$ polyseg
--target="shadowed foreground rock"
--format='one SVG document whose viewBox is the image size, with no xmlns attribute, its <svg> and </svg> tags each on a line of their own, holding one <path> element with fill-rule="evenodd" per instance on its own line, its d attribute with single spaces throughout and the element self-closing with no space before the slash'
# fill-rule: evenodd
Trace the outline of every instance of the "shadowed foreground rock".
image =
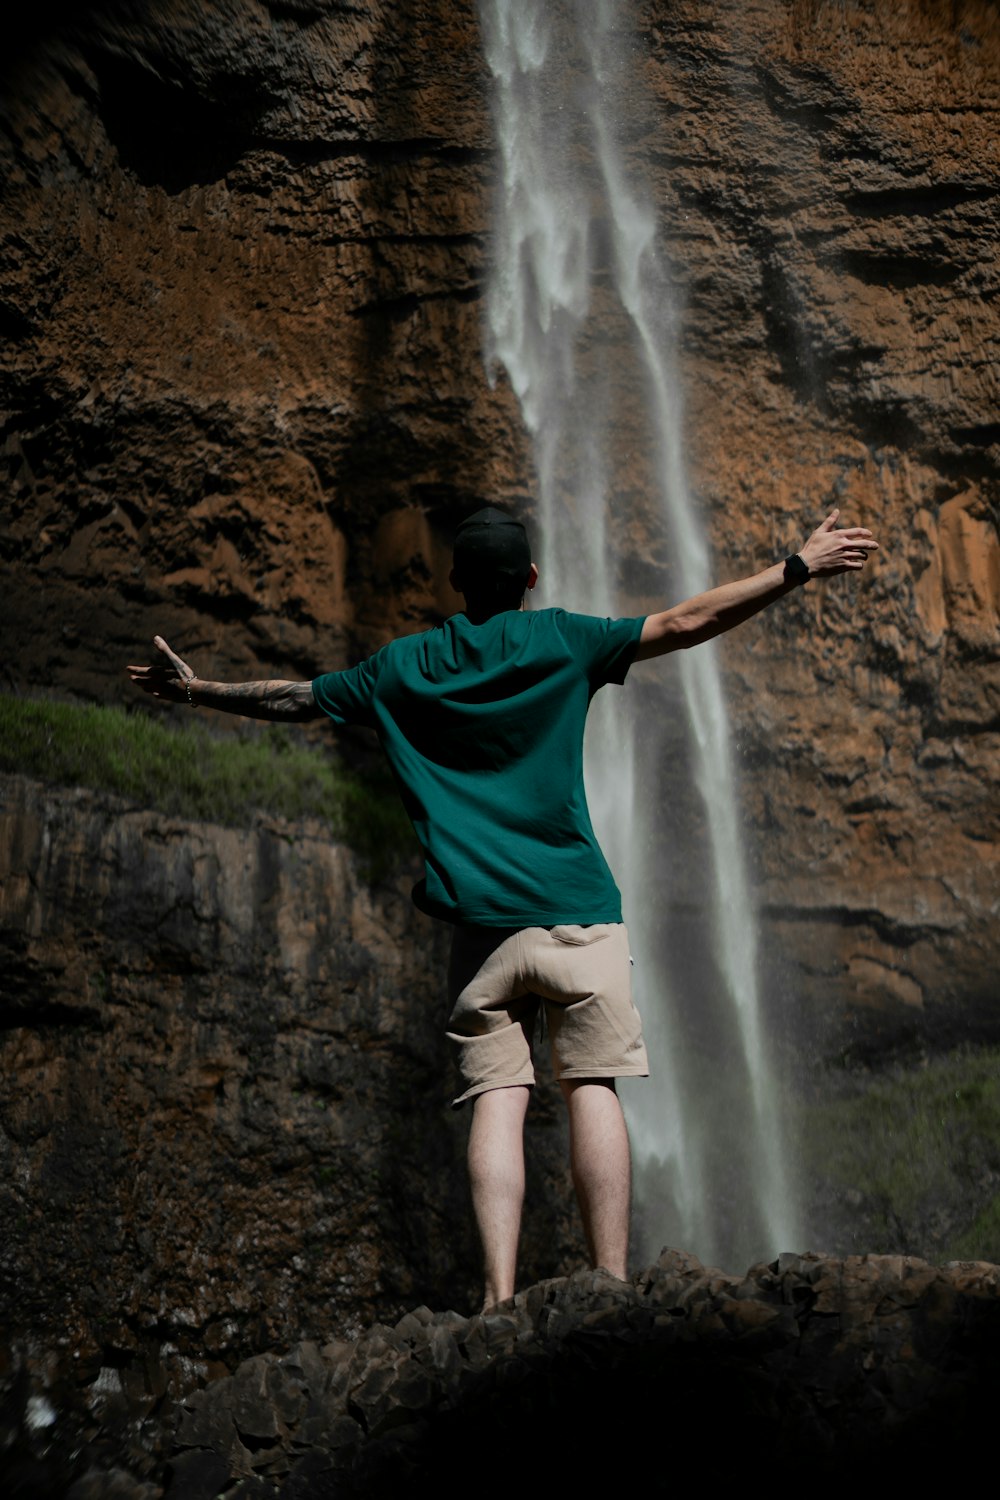
<svg viewBox="0 0 1000 1500">
<path fill-rule="evenodd" d="M 802 1471 L 829 1477 L 943 1475 L 986 1450 L 1000 1382 L 1000 1267 L 959 1261 L 940 1268 L 910 1257 L 785 1255 L 736 1279 L 679 1252 L 669 1251 L 631 1286 L 598 1271 L 539 1283 L 488 1317 L 416 1309 L 393 1327 L 375 1326 L 354 1342 L 298 1345 L 286 1355 L 260 1355 L 187 1399 L 162 1435 L 154 1474 L 92 1468 L 67 1491 L 73 1500 L 115 1494 L 126 1500 L 209 1500 L 219 1494 L 312 1498 L 387 1494 L 421 1474 L 477 1475 L 477 1493 L 499 1493 L 531 1473 L 534 1483 L 612 1480 L 628 1451 L 658 1492 L 675 1483 L 678 1463 L 704 1480 L 732 1478 L 751 1467 L 774 1476 Z M 128 1466 L 141 1469 L 133 1442 Z"/>
</svg>

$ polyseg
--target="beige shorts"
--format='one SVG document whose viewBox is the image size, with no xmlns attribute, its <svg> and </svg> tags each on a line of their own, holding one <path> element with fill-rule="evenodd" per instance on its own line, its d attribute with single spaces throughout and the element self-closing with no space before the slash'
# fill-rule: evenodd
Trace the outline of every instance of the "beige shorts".
<svg viewBox="0 0 1000 1500">
<path fill-rule="evenodd" d="M 649 1076 L 640 1018 L 631 996 L 631 963 L 626 927 L 614 923 L 579 926 L 534 927 L 518 930 L 458 927 L 454 936 L 449 977 L 450 1016 L 447 1034 L 457 1046 L 464 1090 L 453 1102 L 454 1107 L 487 1090 L 534 1083 L 532 1039 L 540 1004 L 549 1030 L 555 1075 L 559 1079 Z"/>
</svg>

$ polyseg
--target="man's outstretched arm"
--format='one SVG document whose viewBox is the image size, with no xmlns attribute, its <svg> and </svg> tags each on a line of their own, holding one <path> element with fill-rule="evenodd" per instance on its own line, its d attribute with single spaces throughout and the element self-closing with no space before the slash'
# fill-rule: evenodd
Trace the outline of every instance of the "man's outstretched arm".
<svg viewBox="0 0 1000 1500">
<path fill-rule="evenodd" d="M 660 613 L 648 616 L 644 624 L 635 660 L 640 661 L 699 644 L 732 629 L 793 590 L 798 584 L 786 578 L 783 563 L 777 563 L 758 574 L 709 590 Z M 808 569 L 808 577 L 828 576 L 861 569 L 867 558 L 879 546 L 869 530 L 863 527 L 836 529 L 839 510 L 834 510 L 801 548 L 798 555 Z"/>
<path fill-rule="evenodd" d="M 149 666 L 128 666 L 127 671 L 132 683 L 153 696 L 173 702 L 214 709 L 251 718 L 276 721 L 299 721 L 322 717 L 322 711 L 315 702 L 310 682 L 270 680 L 232 684 L 205 681 L 198 678 L 191 667 L 172 651 L 162 637 L 156 636 L 153 643 L 163 655 L 165 661 Z"/>
</svg>

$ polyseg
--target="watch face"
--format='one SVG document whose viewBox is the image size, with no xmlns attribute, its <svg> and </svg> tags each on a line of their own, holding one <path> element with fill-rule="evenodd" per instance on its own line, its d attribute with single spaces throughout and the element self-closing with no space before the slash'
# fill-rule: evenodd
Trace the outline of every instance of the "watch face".
<svg viewBox="0 0 1000 1500">
<path fill-rule="evenodd" d="M 808 566 L 799 555 L 795 554 L 786 559 L 784 566 L 784 575 L 786 580 L 796 582 L 805 582 L 810 575 Z"/>
</svg>

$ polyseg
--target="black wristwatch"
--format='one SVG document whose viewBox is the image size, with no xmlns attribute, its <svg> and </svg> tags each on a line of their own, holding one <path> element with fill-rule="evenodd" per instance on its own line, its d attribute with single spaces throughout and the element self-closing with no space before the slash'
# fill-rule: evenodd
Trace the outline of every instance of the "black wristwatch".
<svg viewBox="0 0 1000 1500">
<path fill-rule="evenodd" d="M 810 577 L 810 571 L 808 566 L 799 554 L 793 554 L 784 561 L 784 578 L 786 582 L 797 584 L 804 584 Z"/>
</svg>

